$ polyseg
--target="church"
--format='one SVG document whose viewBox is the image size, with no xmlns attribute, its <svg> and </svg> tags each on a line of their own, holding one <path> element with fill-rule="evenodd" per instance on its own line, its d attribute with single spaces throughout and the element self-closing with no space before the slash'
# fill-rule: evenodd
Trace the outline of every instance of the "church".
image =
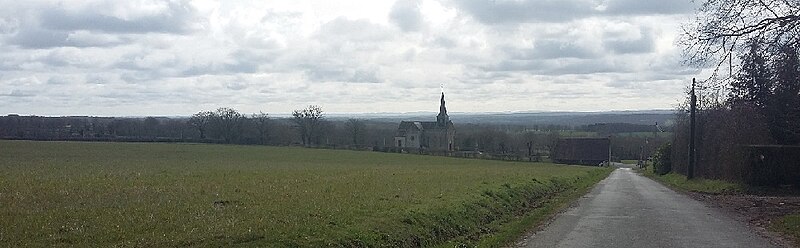
<svg viewBox="0 0 800 248">
<path fill-rule="evenodd" d="M 455 135 L 455 129 L 453 124 L 450 120 L 445 105 L 444 93 L 442 93 L 440 104 L 440 109 L 435 122 L 407 121 L 402 121 L 399 126 L 394 141 L 395 146 L 399 148 L 411 150 L 446 151 L 454 151 Z"/>
</svg>

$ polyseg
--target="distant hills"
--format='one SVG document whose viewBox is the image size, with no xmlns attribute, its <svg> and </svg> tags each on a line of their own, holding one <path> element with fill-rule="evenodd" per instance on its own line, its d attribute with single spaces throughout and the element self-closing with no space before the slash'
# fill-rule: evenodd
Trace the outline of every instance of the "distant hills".
<svg viewBox="0 0 800 248">
<path fill-rule="evenodd" d="M 487 112 L 483 113 L 469 112 L 452 112 L 448 114 L 455 123 L 474 124 L 517 125 L 524 126 L 539 125 L 580 126 L 601 123 L 625 123 L 643 125 L 652 125 L 656 122 L 663 126 L 671 126 L 674 121 L 675 115 L 675 110 L 639 110 L 635 111 L 578 112 Z M 435 119 L 437 112 L 410 112 L 408 113 L 324 113 L 327 119 L 335 121 L 341 121 L 351 118 L 357 118 L 377 122 L 398 123 L 404 120 L 430 121 Z M 291 118 L 291 114 L 281 113 L 275 113 L 269 115 L 276 119 Z M 184 119 L 190 116 L 158 116 L 157 119 Z M 90 118 L 90 116 L 61 116 L 71 118 Z M 145 118 L 145 116 L 119 116 L 123 118 Z M 14 113 L 8 116 L 19 116 Z"/>
<path fill-rule="evenodd" d="M 657 122 L 661 125 L 666 126 L 670 126 L 674 122 L 675 116 L 675 110 L 646 110 L 642 111 L 620 111 L 598 112 L 514 112 L 504 113 L 500 112 L 480 113 L 469 113 L 457 112 L 449 113 L 452 120 L 456 123 L 489 124 L 512 125 L 557 125 L 574 126 L 589 125 L 597 123 L 625 123 L 645 125 L 652 125 Z M 337 119 L 356 118 L 382 122 L 398 122 L 402 120 L 427 120 L 434 119 L 437 113 L 433 112 L 415 112 L 411 113 L 376 113 L 354 114 L 327 114 L 328 118 L 336 120 Z"/>
</svg>

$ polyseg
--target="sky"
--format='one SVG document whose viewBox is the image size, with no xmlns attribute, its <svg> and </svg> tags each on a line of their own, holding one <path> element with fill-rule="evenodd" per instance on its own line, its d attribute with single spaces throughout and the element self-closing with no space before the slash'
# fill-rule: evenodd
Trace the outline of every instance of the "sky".
<svg viewBox="0 0 800 248">
<path fill-rule="evenodd" d="M 0 89 L 0 114 L 127 116 L 183 116 L 227 106 L 245 113 L 286 113 L 312 105 L 320 105 L 327 113 L 438 112 L 440 94 L 444 89 L 449 112 L 592 111 L 671 109 L 682 99 L 688 83 L 703 70 L 682 65 L 681 48 L 675 43 L 682 24 L 692 20 L 695 6 L 688 0 L 358 0 L 347 1 L 311 0 L 225 1 L 203 0 L 152 1 L 148 0 L 96 1 L 0 0 Z"/>
</svg>

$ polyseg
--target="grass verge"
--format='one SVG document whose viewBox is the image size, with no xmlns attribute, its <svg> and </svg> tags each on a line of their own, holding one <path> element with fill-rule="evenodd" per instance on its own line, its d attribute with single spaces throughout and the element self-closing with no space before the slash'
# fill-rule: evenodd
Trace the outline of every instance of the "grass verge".
<svg viewBox="0 0 800 248">
<path fill-rule="evenodd" d="M 644 169 L 642 174 L 650 178 L 660 182 L 672 188 L 685 191 L 709 194 L 723 194 L 740 193 L 744 191 L 744 186 L 738 184 L 720 180 L 716 180 L 696 178 L 690 180 L 686 178 L 686 176 L 675 173 L 669 173 L 665 175 L 658 175 L 653 172 L 653 166 L 649 166 Z"/>
<path fill-rule="evenodd" d="M 583 180 L 576 180 L 573 188 L 548 199 L 545 199 L 539 207 L 530 211 L 525 215 L 515 218 L 504 225 L 504 228 L 479 241 L 477 247 L 503 247 L 508 245 L 517 240 L 518 237 L 536 228 L 542 223 L 563 209 L 569 206 L 569 204 L 587 193 L 600 181 L 608 176 L 614 169 L 605 168 L 604 170 L 591 174 Z"/>
<path fill-rule="evenodd" d="M 794 242 L 796 246 L 800 246 L 800 213 L 794 214 L 785 216 L 778 221 L 772 223 L 770 227 L 773 231 L 777 231 L 788 235 L 792 237 Z"/>
</svg>

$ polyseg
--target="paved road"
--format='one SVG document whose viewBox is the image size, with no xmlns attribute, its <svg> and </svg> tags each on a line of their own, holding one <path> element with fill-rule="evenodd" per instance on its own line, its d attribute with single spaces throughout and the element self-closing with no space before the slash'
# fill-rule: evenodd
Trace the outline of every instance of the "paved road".
<svg viewBox="0 0 800 248">
<path fill-rule="evenodd" d="M 518 243 L 518 247 L 727 247 L 773 247 L 767 240 L 756 234 L 743 223 L 737 221 L 716 209 L 707 207 L 702 203 L 675 192 L 648 178 L 639 175 L 628 168 L 618 168 L 607 178 L 599 183 L 592 191 L 577 202 L 577 204 L 558 216 L 542 230 L 527 237 Z"/>
</svg>

